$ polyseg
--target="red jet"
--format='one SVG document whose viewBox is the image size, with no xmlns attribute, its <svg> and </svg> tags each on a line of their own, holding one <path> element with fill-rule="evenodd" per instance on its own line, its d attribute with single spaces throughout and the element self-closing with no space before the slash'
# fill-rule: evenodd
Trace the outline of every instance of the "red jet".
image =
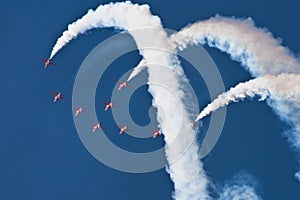
<svg viewBox="0 0 300 200">
<path fill-rule="evenodd" d="M 128 129 L 128 125 L 127 124 L 123 126 L 119 126 L 118 124 L 119 129 L 120 127 L 120 132 L 119 133 L 120 135 L 124 133 L 125 132 L 132 132 L 132 130 Z"/>
<path fill-rule="evenodd" d="M 193 123 L 192 121 L 191 127 L 194 129 L 198 128 L 197 127 L 197 125 L 195 121 Z"/>
<path fill-rule="evenodd" d="M 161 134 L 162 133 L 158 130 L 159 131 L 153 130 L 152 129 L 153 134 L 153 138 L 155 138 Z"/>
<path fill-rule="evenodd" d="M 51 92 L 51 93 L 54 97 L 53 103 L 54 102 L 55 102 L 59 100 L 59 99 L 64 100 L 66 100 L 66 98 L 62 96 L 62 93 L 61 92 L 57 93 L 55 93 Z"/>
<path fill-rule="evenodd" d="M 191 126 L 193 129 L 197 129 L 199 126 L 199 121 L 193 121 L 193 124 L 192 122 Z M 200 126 L 202 126 L 202 122 L 200 122 Z"/>
<path fill-rule="evenodd" d="M 41 62 L 42 60 L 45 64 L 45 68 L 46 68 L 50 65 L 57 66 L 57 64 L 51 61 L 50 58 L 46 59 L 42 59 L 41 57 Z"/>
<path fill-rule="evenodd" d="M 77 116 L 82 113 L 87 113 L 84 109 L 83 107 L 78 107 L 80 108 L 73 108 L 75 111 L 75 116 Z"/>
<path fill-rule="evenodd" d="M 102 130 L 106 130 L 107 129 L 103 127 L 101 123 L 102 122 L 99 122 L 91 125 L 94 126 L 92 128 L 92 132 L 94 132 L 101 128 Z"/>
<path fill-rule="evenodd" d="M 122 82 L 118 81 L 117 82 L 119 85 L 118 90 L 122 90 L 123 88 L 128 87 L 129 88 L 133 86 L 127 85 L 127 81 Z"/>
<path fill-rule="evenodd" d="M 105 105 L 105 109 L 104 110 L 106 111 L 116 106 L 113 106 L 113 105 L 112 101 L 108 102 L 104 101 L 103 102 Z"/>
</svg>

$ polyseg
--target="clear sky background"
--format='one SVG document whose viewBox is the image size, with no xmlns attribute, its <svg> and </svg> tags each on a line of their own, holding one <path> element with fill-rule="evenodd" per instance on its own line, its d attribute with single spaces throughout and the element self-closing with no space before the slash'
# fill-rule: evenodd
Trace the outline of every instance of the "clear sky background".
<svg viewBox="0 0 300 200">
<path fill-rule="evenodd" d="M 54 60 L 60 67 L 45 69 L 39 58 L 47 58 L 56 40 L 66 28 L 68 24 L 85 14 L 87 10 L 110 1 L 87 0 L 83 1 L 65 0 L 39 1 L 35 0 L 21 1 L 1 0 L 0 5 L 0 18 L 2 27 L 0 32 L 1 48 L 1 69 L 0 89 L 1 93 L 0 172 L 0 199 L 16 200 L 21 199 L 35 200 L 70 199 L 89 199 L 171 199 L 173 185 L 164 169 L 146 174 L 128 174 L 106 167 L 91 156 L 80 141 L 73 122 L 71 100 L 73 83 L 78 69 L 86 55 L 98 44 L 116 32 L 112 28 L 91 31 L 73 41 L 57 54 Z M 237 173 L 246 172 L 255 177 L 257 184 L 256 190 L 264 199 L 275 200 L 287 199 L 292 200 L 300 199 L 299 183 L 293 177 L 297 169 L 297 158 L 286 139 L 281 136 L 282 132 L 288 130 L 288 126 L 282 122 L 265 103 L 248 100 L 239 104 L 233 104 L 228 107 L 226 122 L 220 139 L 211 154 L 203 160 L 205 168 L 210 178 L 217 188 L 227 183 Z M 267 28 L 297 55 L 300 51 L 299 28 L 300 11 L 300 2 L 296 0 L 279 1 L 275 0 L 261 1 L 257 0 L 241 1 L 236 0 L 178 1 L 156 1 L 134 1 L 149 4 L 153 14 L 159 15 L 165 28 L 178 30 L 188 24 L 220 14 L 225 16 L 252 17 L 257 26 Z M 230 61 L 228 56 L 216 50 L 205 47 L 219 68 L 227 89 L 241 81 L 250 79 L 249 73 L 244 71 L 238 63 Z M 144 86 L 133 98 L 143 98 L 148 102 L 144 105 L 137 104 L 136 108 L 147 114 L 151 99 Z M 119 62 L 124 65 L 124 71 L 140 58 L 135 54 L 116 61 L 115 66 Z M 52 104 L 52 92 L 62 91 L 69 100 L 62 103 Z M 108 90 L 122 73 L 109 73 Z M 195 76 L 183 66 L 192 84 L 198 82 Z M 163 145 L 162 138 L 157 138 L 157 144 L 149 143 L 153 145 Z M 110 97 L 97 94 L 98 100 Z M 126 139 L 123 143 L 119 138 L 120 145 L 126 145 Z M 147 117 L 138 123 L 147 122 Z M 204 101 L 200 106 L 205 106 Z"/>
</svg>

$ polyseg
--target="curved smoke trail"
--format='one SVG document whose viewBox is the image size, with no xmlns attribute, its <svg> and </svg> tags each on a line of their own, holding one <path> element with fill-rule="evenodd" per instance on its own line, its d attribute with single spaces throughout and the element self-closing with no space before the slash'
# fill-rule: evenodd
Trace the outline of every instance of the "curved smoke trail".
<svg viewBox="0 0 300 200">
<path fill-rule="evenodd" d="M 274 39 L 271 34 L 265 30 L 255 28 L 251 19 L 239 20 L 231 18 L 216 17 L 202 22 L 197 23 L 184 29 L 177 34 L 171 36 L 171 42 L 163 30 L 158 16 L 152 16 L 147 5 L 134 5 L 129 2 L 100 6 L 94 11 L 90 10 L 84 17 L 71 24 L 68 28 L 58 40 L 54 47 L 50 57 L 51 58 L 65 45 L 80 34 L 92 28 L 107 27 L 113 27 L 126 30 L 131 33 L 139 48 L 146 43 L 155 41 L 155 45 L 171 51 L 175 53 L 175 48 L 174 41 L 180 50 L 191 44 L 202 44 L 206 43 L 230 54 L 233 59 L 239 61 L 255 76 L 260 76 L 268 74 L 277 75 L 283 73 L 299 73 L 300 71 L 298 60 L 285 48 L 280 45 L 279 41 Z M 206 190 L 208 184 L 208 180 L 197 155 L 198 146 L 194 143 L 187 154 L 168 168 L 170 175 L 175 185 L 175 199 L 207 199 L 209 196 Z M 187 82 L 185 75 L 180 75 L 182 71 L 177 59 L 169 53 L 155 52 L 140 49 L 140 53 L 144 58 L 147 63 L 149 75 L 149 81 L 156 82 L 164 81 L 158 76 L 162 73 L 168 76 L 163 84 L 168 86 L 180 96 L 181 103 L 185 103 L 182 88 L 178 86 Z M 157 87 L 149 85 L 149 90 L 152 95 L 154 100 L 153 104 L 159 108 L 157 114 L 160 124 L 167 120 L 164 116 L 176 116 L 175 112 L 178 105 L 175 106 L 171 96 L 164 97 L 166 93 Z M 293 122 L 295 126 L 295 130 L 300 131 L 300 119 L 299 112 L 295 113 L 295 108 L 299 108 L 299 105 L 294 102 L 283 100 L 276 100 L 273 107 L 283 118 Z M 176 119 L 174 123 L 170 123 L 168 127 L 162 127 L 167 145 L 172 139 L 172 131 L 177 128 Z M 133 30 L 150 27 L 155 27 L 157 31 L 147 32 L 147 38 L 143 35 L 136 35 Z M 186 137 L 193 137 L 194 131 L 189 127 L 184 128 L 185 135 L 179 148 L 184 145 Z M 190 116 L 186 111 L 183 115 L 183 124 L 189 124 Z M 299 145 L 300 136 L 295 135 L 291 138 L 295 145 Z M 162 68 L 154 67 L 153 63 L 157 63 L 172 67 L 166 67 Z M 166 148 L 167 159 L 172 156 L 172 151 L 168 148 Z M 164 112 L 173 114 L 161 115 L 160 108 L 168 108 Z M 229 191 L 239 191 L 235 187 L 224 192 L 225 195 Z M 162 101 L 166 99 L 167 97 L 168 101 Z M 262 49 L 266 50 L 262 53 Z"/>
<path fill-rule="evenodd" d="M 243 19 L 228 18 L 217 15 L 218 16 L 202 21 L 198 22 L 184 28 L 176 34 L 172 34 L 171 38 L 177 45 L 179 49 L 185 49 L 188 45 L 199 44 L 203 45 L 207 43 L 210 47 L 214 47 L 229 54 L 233 60 L 240 62 L 255 77 L 267 74 L 272 74 L 274 75 L 282 73 L 300 73 L 299 60 L 286 48 L 280 45 L 280 41 L 273 38 L 272 34 L 265 29 L 256 28 L 252 19 L 251 18 Z"/>
<path fill-rule="evenodd" d="M 131 80 L 145 69 L 146 69 L 147 65 L 146 66 L 146 62 L 144 59 L 140 61 L 140 62 L 134 69 L 128 78 L 127 81 L 128 82 Z"/>
<path fill-rule="evenodd" d="M 171 39 L 177 44 L 179 49 L 185 49 L 188 45 L 199 44 L 203 45 L 207 43 L 210 47 L 214 47 L 230 55 L 232 59 L 239 62 L 255 77 L 271 74 L 272 75 L 277 75 L 283 73 L 291 73 L 300 74 L 300 67 L 299 60 L 286 48 L 280 45 L 280 41 L 273 38 L 272 34 L 265 29 L 256 28 L 251 18 L 243 19 L 239 19 L 222 17 L 217 15 L 217 16 L 204 21 L 201 21 L 186 27 L 176 34 L 172 35 Z M 274 101 L 268 103 L 282 119 L 292 124 L 293 129 L 287 132 L 286 135 L 298 152 L 300 152 L 300 106 L 298 102 L 281 99 L 273 99 Z M 300 182 L 300 173 L 299 169 L 295 176 Z M 290 89 L 295 88 L 295 85 L 291 85 Z M 292 83 L 295 81 L 291 79 Z"/>
<path fill-rule="evenodd" d="M 149 28 L 153 28 L 157 27 L 158 34 L 166 35 L 162 29 L 161 22 L 158 16 L 153 16 L 150 12 L 148 5 L 141 5 L 133 4 L 130 2 L 122 2 L 120 3 L 112 3 L 104 5 L 100 5 L 96 10 L 90 10 L 80 19 L 68 25 L 68 30 L 64 31 L 61 37 L 59 37 L 54 46 L 51 53 L 50 58 L 51 59 L 55 56 L 57 52 L 73 39 L 74 39 L 80 34 L 82 34 L 89 30 L 94 28 L 109 27 L 113 27 L 119 29 L 126 30 L 130 33 L 134 34 L 132 31 L 136 29 Z M 171 44 L 166 41 L 164 45 L 168 46 Z M 135 42 L 142 42 L 141 38 Z M 159 41 L 162 43 L 165 41 Z M 147 18 L 147 20 L 143 19 Z"/>
<path fill-rule="evenodd" d="M 156 16 L 152 16 L 148 5 L 139 5 L 128 2 L 117 3 L 105 5 L 100 5 L 95 11 L 89 10 L 87 14 L 80 19 L 68 26 L 68 28 L 58 40 L 53 48 L 50 59 L 64 46 L 70 41 L 86 31 L 94 28 L 109 27 L 113 27 L 126 30 L 132 35 L 137 45 L 142 56 L 147 64 L 149 77 L 148 78 L 149 82 L 155 82 L 168 88 L 176 94 L 180 101 L 179 103 L 184 107 L 185 97 L 189 92 L 184 90 L 183 86 L 188 82 L 178 61 L 176 56 L 170 52 L 175 52 L 175 45 L 170 40 L 162 27 L 160 19 Z M 178 103 L 170 93 L 159 86 L 149 84 L 149 90 L 153 97 L 153 105 L 158 108 L 157 117 L 160 124 L 167 124 L 161 129 L 165 136 L 166 148 L 165 148 L 167 160 L 173 160 L 177 152 L 183 152 L 189 141 L 194 141 L 190 139 L 195 137 L 195 130 L 189 125 L 192 120 L 192 115 L 186 109 L 178 110 Z M 198 154 L 198 145 L 194 142 L 180 159 L 170 165 L 168 171 L 175 186 L 174 198 L 178 199 L 210 199 L 207 190 L 208 181 Z M 170 145 L 176 135 L 176 130 L 181 130 L 185 135 L 175 147 Z M 159 49 L 167 49 L 169 52 L 147 50 L 142 50 L 142 47 L 147 45 Z M 137 35 L 136 29 L 146 29 Z M 164 73 L 164 80 L 159 76 Z M 154 66 L 158 64 L 163 67 Z"/>
<path fill-rule="evenodd" d="M 262 101 L 269 97 L 270 99 L 275 100 L 283 100 L 293 102 L 300 102 L 300 75 L 292 74 L 281 74 L 276 76 L 271 75 L 267 75 L 263 77 L 261 77 L 242 83 L 240 83 L 234 87 L 233 87 L 228 91 L 220 95 L 204 108 L 198 116 L 196 120 L 197 121 L 205 117 L 216 110 L 233 102 L 237 102 L 245 99 L 246 98 L 253 98 L 258 95 L 260 101 Z"/>
</svg>

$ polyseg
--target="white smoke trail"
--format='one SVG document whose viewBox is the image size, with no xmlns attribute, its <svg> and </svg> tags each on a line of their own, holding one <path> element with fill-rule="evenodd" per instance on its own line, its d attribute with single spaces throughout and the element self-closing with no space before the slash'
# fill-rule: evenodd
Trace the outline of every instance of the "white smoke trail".
<svg viewBox="0 0 300 200">
<path fill-rule="evenodd" d="M 273 38 L 272 34 L 265 29 L 259 29 L 255 27 L 251 18 L 243 19 L 238 19 L 222 17 L 217 15 L 217 16 L 204 21 L 198 22 L 183 29 L 179 32 L 171 36 L 171 39 L 177 44 L 179 49 L 183 49 L 192 44 L 207 44 L 229 54 L 233 60 L 239 61 L 254 77 L 263 76 L 268 74 L 275 75 L 283 73 L 291 73 L 300 74 L 300 67 L 299 60 L 286 48 L 280 45 L 280 41 Z M 286 135 L 299 154 L 300 152 L 300 107 L 299 103 L 279 99 L 268 103 L 283 120 L 287 121 L 293 125 L 293 130 L 288 131 Z M 295 176 L 300 182 L 300 170 Z M 292 85 L 289 89 L 293 89 L 296 85 Z"/>
<path fill-rule="evenodd" d="M 59 37 L 51 52 L 50 59 L 54 57 L 57 52 L 69 42 L 74 39 L 80 34 L 82 34 L 89 30 L 94 28 L 109 27 L 113 27 L 126 30 L 130 32 L 135 29 L 150 28 L 156 27 L 160 29 L 161 28 L 161 23 L 159 17 L 151 15 L 148 5 L 141 5 L 133 4 L 130 2 L 122 2 L 118 3 L 112 3 L 104 5 L 100 5 L 95 11 L 90 10 L 80 19 L 68 25 L 68 30 L 64 31 L 61 37 Z M 146 18 L 148 20 L 142 20 Z"/>
<path fill-rule="evenodd" d="M 219 199 L 220 200 L 261 200 L 261 198 L 257 195 L 255 190 L 254 188 L 250 186 L 245 184 L 246 185 L 233 185 L 225 187 Z"/>
<path fill-rule="evenodd" d="M 255 189 L 256 181 L 253 177 L 248 174 L 244 173 L 238 173 L 238 174 L 234 176 L 232 180 L 231 180 L 224 186 L 222 191 L 220 194 L 219 200 L 261 200 L 261 196 L 257 195 Z"/>
<path fill-rule="evenodd" d="M 265 100 L 268 96 L 272 100 L 278 101 L 279 100 L 283 100 L 293 102 L 300 102 L 300 75 L 292 74 L 281 74 L 276 76 L 271 75 L 267 75 L 263 77 L 261 77 L 242 83 L 240 83 L 234 87 L 233 87 L 228 91 L 220 95 L 204 108 L 198 116 L 196 120 L 197 121 L 201 119 L 220 108 L 229 104 L 232 102 L 237 102 L 244 99 L 248 97 L 251 98 L 258 96 L 260 101 Z"/>
<path fill-rule="evenodd" d="M 176 152 L 183 152 L 187 146 L 187 143 L 193 139 L 195 135 L 195 130 L 189 125 L 191 121 L 191 114 L 184 109 L 179 111 L 178 107 L 184 107 L 185 95 L 188 92 L 183 90 L 181 86 L 186 84 L 187 80 L 184 75 L 182 68 L 178 64 L 177 57 L 169 52 L 175 52 L 175 45 L 170 41 L 162 27 L 159 17 L 151 15 L 148 5 L 139 5 L 128 2 L 123 2 L 99 6 L 95 11 L 89 10 L 87 14 L 75 22 L 69 25 L 67 29 L 57 41 L 54 47 L 50 57 L 51 58 L 65 45 L 71 40 L 88 30 L 93 28 L 108 27 L 113 27 L 126 30 L 132 35 L 143 57 L 147 64 L 149 77 L 149 82 L 155 82 L 160 84 L 156 85 L 149 84 L 149 90 L 153 97 L 153 105 L 158 107 L 157 117 L 160 124 L 166 124 L 166 126 L 161 127 L 165 137 L 166 147 L 166 154 L 167 160 L 172 160 L 177 156 Z M 175 186 L 174 198 L 179 199 L 195 199 L 200 200 L 209 198 L 207 190 L 208 181 L 198 154 L 198 147 L 195 141 L 180 159 L 170 165 L 168 170 Z M 186 135 L 175 146 L 170 144 L 176 136 L 176 130 L 181 131 Z M 142 50 L 144 46 L 158 47 L 156 49 L 167 49 L 168 52 L 157 51 L 148 49 Z M 171 90 L 180 101 L 176 101 L 169 90 Z M 159 77 L 164 73 L 164 78 Z M 158 86 L 163 84 L 164 88 Z M 161 66 L 165 67 L 154 66 L 155 64 Z"/>
<path fill-rule="evenodd" d="M 229 54 L 233 60 L 239 61 L 245 67 L 250 71 L 252 75 L 257 76 L 268 74 L 272 74 L 274 75 L 282 73 L 300 73 L 299 61 L 294 56 L 288 49 L 281 46 L 280 41 L 273 38 L 272 34 L 265 29 L 259 29 L 254 26 L 254 23 L 251 18 L 243 19 L 238 19 L 222 17 L 217 15 L 217 16 L 204 21 L 201 21 L 184 28 L 176 34 L 171 35 L 171 39 L 177 44 L 179 49 L 183 49 L 192 44 L 203 44 L 207 43 L 209 46 L 218 48 L 220 50 Z"/>
<path fill-rule="evenodd" d="M 131 80 L 145 69 L 146 69 L 147 65 L 146 66 L 146 62 L 144 59 L 140 61 L 140 62 L 134 69 L 127 80 L 128 83 L 130 80 Z"/>
</svg>

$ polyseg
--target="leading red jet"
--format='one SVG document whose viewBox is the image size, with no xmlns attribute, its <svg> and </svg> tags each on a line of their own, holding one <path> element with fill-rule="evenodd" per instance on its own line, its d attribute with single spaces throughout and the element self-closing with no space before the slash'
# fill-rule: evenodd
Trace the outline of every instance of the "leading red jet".
<svg viewBox="0 0 300 200">
<path fill-rule="evenodd" d="M 51 93 L 54 97 L 53 103 L 54 102 L 55 102 L 59 100 L 59 99 L 64 100 L 66 100 L 66 98 L 62 96 L 62 93 L 61 92 L 57 93 L 55 93 L 51 92 Z"/>
<path fill-rule="evenodd" d="M 152 130 L 153 134 L 153 138 L 155 138 L 161 134 L 161 131 L 159 130 L 155 131 L 157 130 Z"/>
<path fill-rule="evenodd" d="M 57 66 L 57 64 L 51 61 L 50 58 L 46 59 L 42 59 L 41 57 L 41 62 L 42 60 L 45 64 L 45 68 L 46 68 L 50 65 Z"/>
<path fill-rule="evenodd" d="M 133 87 L 129 85 L 128 86 L 127 81 L 122 81 L 124 82 L 117 81 L 117 82 L 119 85 L 118 90 L 122 90 L 123 88 L 128 87 L 128 88 Z"/>
</svg>

